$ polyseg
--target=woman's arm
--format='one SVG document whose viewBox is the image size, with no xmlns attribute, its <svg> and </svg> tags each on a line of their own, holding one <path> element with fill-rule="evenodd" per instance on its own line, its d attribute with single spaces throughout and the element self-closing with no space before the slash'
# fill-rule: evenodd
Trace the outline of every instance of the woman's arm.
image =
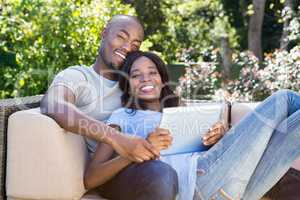
<svg viewBox="0 0 300 200">
<path fill-rule="evenodd" d="M 220 121 L 213 125 L 209 130 L 203 137 L 202 139 L 204 145 L 213 145 L 219 141 L 229 129 L 230 128 L 231 120 L 231 103 L 226 101 L 223 105 L 222 111 L 221 114 Z"/>
<path fill-rule="evenodd" d="M 221 122 L 218 122 L 212 126 L 206 134 L 202 137 L 203 143 L 204 145 L 208 145 L 207 146 L 216 144 L 224 135 L 226 133 L 226 129 L 225 125 Z"/>
<path fill-rule="evenodd" d="M 111 146 L 108 145 L 104 143 L 99 144 L 96 151 L 91 161 L 89 162 L 85 172 L 84 179 L 84 184 L 86 189 L 91 189 L 101 185 L 115 176 L 120 171 L 131 163 L 131 161 L 123 157 L 119 156 L 116 157 L 112 159 L 110 159 L 114 152 Z"/>
</svg>

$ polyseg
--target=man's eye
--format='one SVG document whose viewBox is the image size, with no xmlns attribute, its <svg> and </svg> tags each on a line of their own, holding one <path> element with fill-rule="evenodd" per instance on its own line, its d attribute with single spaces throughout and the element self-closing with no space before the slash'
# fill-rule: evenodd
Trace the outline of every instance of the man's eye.
<svg viewBox="0 0 300 200">
<path fill-rule="evenodd" d="M 132 45 L 132 50 L 135 51 L 139 50 L 139 46 L 137 45 Z"/>
<path fill-rule="evenodd" d="M 125 40 L 125 37 L 121 35 L 117 35 L 118 37 L 119 38 Z"/>
</svg>

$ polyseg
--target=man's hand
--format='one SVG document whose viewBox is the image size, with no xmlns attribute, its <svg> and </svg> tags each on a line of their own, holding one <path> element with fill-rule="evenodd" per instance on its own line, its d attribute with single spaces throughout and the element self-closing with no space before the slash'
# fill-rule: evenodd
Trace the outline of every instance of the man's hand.
<svg viewBox="0 0 300 200">
<path fill-rule="evenodd" d="M 202 139 L 203 139 L 203 144 L 209 146 L 207 145 L 212 145 L 216 143 L 222 138 L 226 131 L 226 127 L 222 122 L 218 122 L 211 127 L 208 132 L 204 135 Z"/>
<path fill-rule="evenodd" d="M 172 141 L 172 137 L 169 131 L 170 130 L 160 128 L 156 128 L 155 131 L 152 132 L 148 135 L 147 140 L 159 151 L 166 149 L 171 145 Z"/>
<path fill-rule="evenodd" d="M 111 145 L 116 152 L 120 155 L 132 161 L 137 162 L 142 162 L 148 160 L 154 159 L 158 157 L 159 157 L 159 153 L 154 146 L 144 139 L 136 136 L 132 136 L 121 134 L 116 134 L 115 136 L 114 134 L 114 139 L 112 140 Z"/>
</svg>

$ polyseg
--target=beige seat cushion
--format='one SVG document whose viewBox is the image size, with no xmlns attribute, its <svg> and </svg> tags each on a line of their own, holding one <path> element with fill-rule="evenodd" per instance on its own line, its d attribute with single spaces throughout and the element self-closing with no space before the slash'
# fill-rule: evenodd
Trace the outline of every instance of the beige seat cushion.
<svg viewBox="0 0 300 200">
<path fill-rule="evenodd" d="M 83 181 L 84 170 L 87 157 L 86 145 L 84 139 L 80 136 L 66 132 L 52 119 L 40 113 L 39 109 L 28 110 L 17 112 L 10 116 L 8 125 L 7 164 L 7 173 L 6 182 L 7 196 L 10 198 L 54 200 L 61 200 L 80 199 L 85 192 Z"/>
<path fill-rule="evenodd" d="M 108 200 L 104 198 L 103 198 L 98 195 L 96 191 L 90 191 L 84 195 L 81 199 L 82 200 Z"/>
<path fill-rule="evenodd" d="M 109 199 L 105 199 L 101 197 L 95 192 L 92 191 L 87 193 L 79 200 L 107 200 Z M 37 200 L 35 199 L 30 199 L 18 198 L 8 197 L 7 200 Z"/>
</svg>

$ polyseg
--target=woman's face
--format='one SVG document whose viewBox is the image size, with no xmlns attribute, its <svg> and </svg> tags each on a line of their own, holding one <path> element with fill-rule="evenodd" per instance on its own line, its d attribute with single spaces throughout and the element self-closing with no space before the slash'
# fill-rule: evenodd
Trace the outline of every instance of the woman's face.
<svg viewBox="0 0 300 200">
<path fill-rule="evenodd" d="M 143 56 L 134 61 L 134 62 L 131 68 L 129 77 L 130 95 L 134 96 L 134 97 L 142 100 L 147 101 L 159 100 L 163 84 L 162 83 L 161 77 L 154 62 L 148 58 L 144 56 Z"/>
</svg>

